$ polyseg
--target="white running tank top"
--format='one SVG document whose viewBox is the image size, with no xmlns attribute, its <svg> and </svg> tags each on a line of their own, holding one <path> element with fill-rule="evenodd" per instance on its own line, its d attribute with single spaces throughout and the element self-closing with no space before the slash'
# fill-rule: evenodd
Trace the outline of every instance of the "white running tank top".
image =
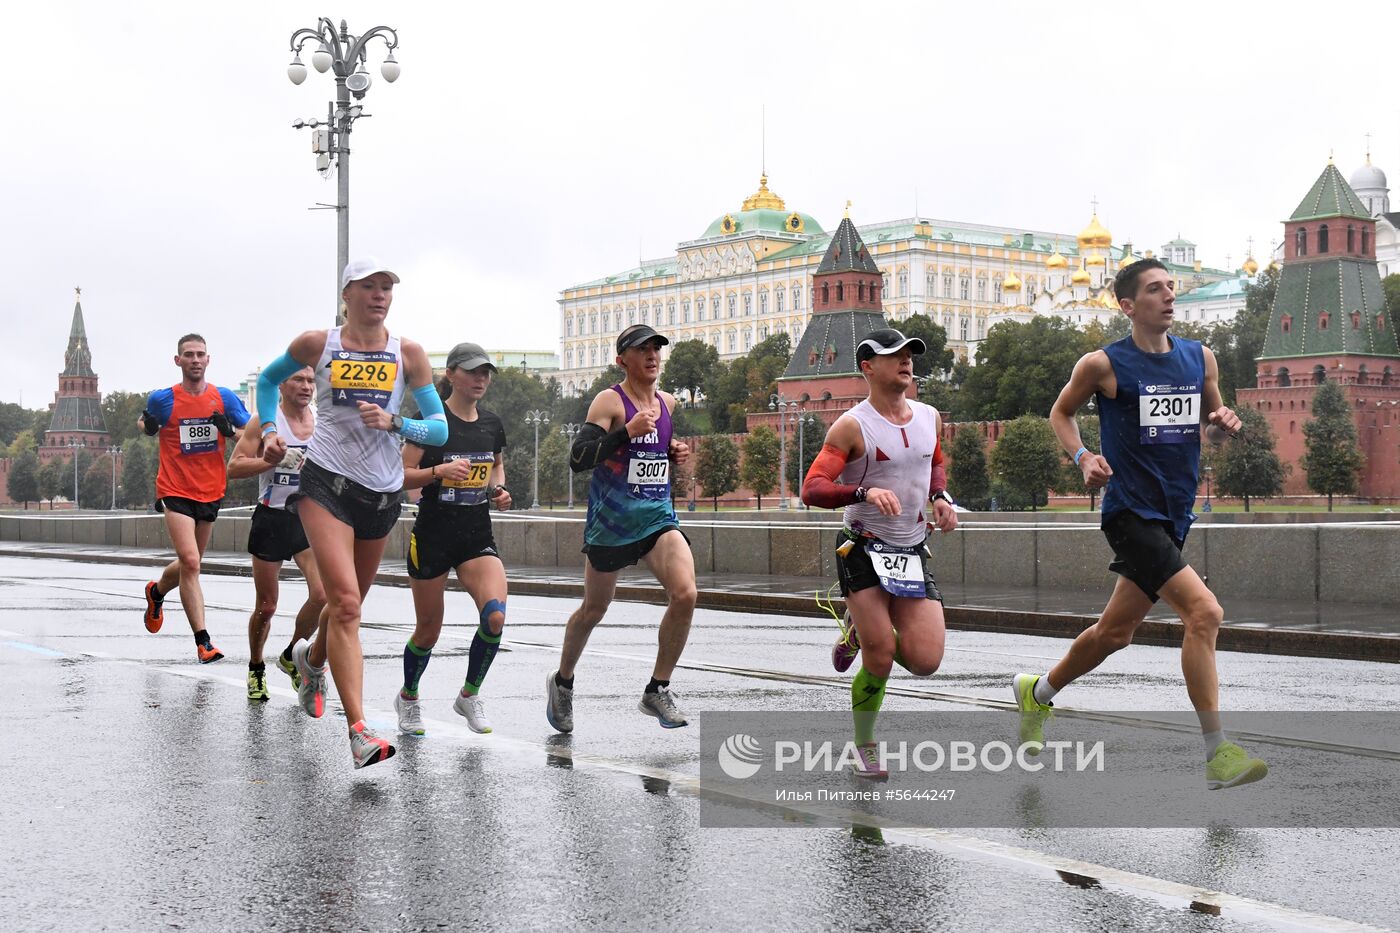
<svg viewBox="0 0 1400 933">
<path fill-rule="evenodd" d="M 366 427 L 361 420 L 357 401 L 375 403 L 393 415 L 398 413 L 405 387 L 400 339 L 390 335 L 383 351 L 362 351 L 345 349 L 341 343 L 341 328 L 328 329 L 325 348 L 315 368 L 317 411 L 316 427 L 306 453 L 318 466 L 346 477 L 376 492 L 389 493 L 400 491 L 404 483 L 400 440 L 395 434 Z"/>
<path fill-rule="evenodd" d="M 853 531 L 874 536 L 892 545 L 911 546 L 923 542 L 928 533 L 925 518 L 931 478 L 932 462 L 938 438 L 939 420 L 937 411 L 924 403 L 908 400 L 914 415 L 906 425 L 896 425 L 877 412 L 867 398 L 846 413 L 861 427 L 866 456 L 847 463 L 840 477 L 841 484 L 888 489 L 896 494 L 901 504 L 901 513 L 896 516 L 885 516 L 873 505 L 865 502 L 853 503 L 844 509 L 844 524 Z"/>
<path fill-rule="evenodd" d="M 285 416 L 280 400 L 276 414 L 276 428 L 279 435 L 287 442 L 288 456 L 277 466 L 258 475 L 259 500 L 264 506 L 280 510 L 285 509 L 288 496 L 298 490 L 300 472 L 309 439 L 299 438 L 293 431 Z M 309 410 L 314 424 L 315 408 Z"/>
</svg>

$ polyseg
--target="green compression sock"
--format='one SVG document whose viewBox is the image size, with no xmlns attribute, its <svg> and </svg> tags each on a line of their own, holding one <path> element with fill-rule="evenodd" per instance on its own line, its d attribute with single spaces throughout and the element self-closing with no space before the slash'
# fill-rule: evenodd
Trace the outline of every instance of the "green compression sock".
<svg viewBox="0 0 1400 933">
<path fill-rule="evenodd" d="M 419 682 L 428 665 L 431 655 L 431 648 L 423 649 L 417 648 L 411 637 L 407 642 L 403 654 L 404 684 L 402 690 L 403 694 L 410 698 L 417 698 Z"/>
<path fill-rule="evenodd" d="M 888 677 L 878 677 L 870 673 L 862 666 L 852 681 L 851 696 L 856 743 L 863 744 L 873 742 L 875 722 L 882 704 Z"/>
</svg>

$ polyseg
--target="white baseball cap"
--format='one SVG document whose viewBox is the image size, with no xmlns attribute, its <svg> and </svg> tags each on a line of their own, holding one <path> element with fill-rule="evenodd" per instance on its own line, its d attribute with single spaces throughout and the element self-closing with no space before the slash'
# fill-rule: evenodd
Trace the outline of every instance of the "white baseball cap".
<svg viewBox="0 0 1400 933">
<path fill-rule="evenodd" d="M 364 279 L 378 273 L 387 274 L 396 285 L 400 282 L 399 276 L 387 268 L 374 257 L 364 257 L 350 260 L 343 269 L 341 277 L 341 285 L 342 291 L 352 282 Z"/>
</svg>

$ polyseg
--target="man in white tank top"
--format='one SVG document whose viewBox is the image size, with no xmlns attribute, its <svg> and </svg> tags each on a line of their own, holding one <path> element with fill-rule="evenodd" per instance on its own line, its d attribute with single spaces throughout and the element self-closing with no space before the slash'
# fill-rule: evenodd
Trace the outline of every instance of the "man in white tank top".
<svg viewBox="0 0 1400 933">
<path fill-rule="evenodd" d="M 803 483 L 802 498 L 809 506 L 844 509 L 844 525 L 837 549 L 838 580 L 847 606 L 840 639 L 833 650 L 833 664 L 843 672 L 860 652 L 863 663 L 852 682 L 852 706 L 861 777 L 882 780 L 889 776 L 874 738 L 874 726 L 894 662 L 917 676 L 930 676 L 942 662 L 945 634 L 942 599 L 927 564 L 926 541 L 931 523 L 944 533 L 956 529 L 958 521 L 946 488 L 937 410 L 905 396 L 913 381 L 912 357 L 927 350 L 923 341 L 890 328 L 873 331 L 856 347 L 856 360 L 869 384 L 869 397 L 834 422 Z"/>
<path fill-rule="evenodd" d="M 259 500 L 252 518 L 248 543 L 255 589 L 255 605 L 249 620 L 250 657 L 248 679 L 248 699 L 268 701 L 263 650 L 278 603 L 280 570 L 287 559 L 294 560 L 306 580 L 308 596 L 296 616 L 294 634 L 277 663 L 297 686 L 300 677 L 291 659 L 291 648 L 298 640 L 311 638 L 326 600 L 320 576 L 298 516 L 286 509 L 287 496 L 298 489 L 300 469 L 317 421 L 312 405 L 317 387 L 312 367 L 303 367 L 280 384 L 276 430 L 288 443 L 284 457 L 268 451 L 258 431 L 244 431 L 226 467 L 230 480 L 256 476 L 259 482 Z"/>
</svg>

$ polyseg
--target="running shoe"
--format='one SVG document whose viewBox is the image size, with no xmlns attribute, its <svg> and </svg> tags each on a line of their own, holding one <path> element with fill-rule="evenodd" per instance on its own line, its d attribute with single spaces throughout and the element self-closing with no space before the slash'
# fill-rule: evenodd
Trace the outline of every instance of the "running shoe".
<svg viewBox="0 0 1400 933">
<path fill-rule="evenodd" d="M 298 699 L 305 712 L 313 718 L 319 718 L 324 714 L 326 670 L 323 666 L 319 671 L 311 666 L 309 660 L 309 643 L 301 640 L 293 648 L 292 654 L 293 662 L 301 678 L 298 688 Z"/>
<path fill-rule="evenodd" d="M 654 692 L 645 692 L 638 706 L 641 711 L 658 719 L 663 728 L 677 728 L 686 726 L 688 721 L 675 702 L 675 696 L 669 688 L 661 687 Z"/>
<path fill-rule="evenodd" d="M 355 768 L 359 769 L 390 758 L 395 754 L 396 748 L 387 741 L 378 737 L 368 728 L 362 719 L 350 727 L 350 741 Z"/>
<path fill-rule="evenodd" d="M 422 720 L 421 705 L 418 699 L 411 699 L 404 697 L 401 691 L 395 694 L 394 706 L 398 717 L 398 727 L 401 732 L 420 736 L 425 734 L 425 728 Z"/>
<path fill-rule="evenodd" d="M 220 660 L 225 656 L 211 642 L 207 644 L 196 643 L 198 662 L 204 664 L 212 663 Z"/>
<path fill-rule="evenodd" d="M 478 695 L 464 694 L 459 691 L 453 707 L 454 711 L 466 718 L 469 728 L 476 733 L 489 733 L 493 731 L 491 723 L 484 713 L 484 707 Z"/>
<path fill-rule="evenodd" d="M 889 773 L 881 764 L 877 743 L 871 742 L 861 744 L 857 746 L 858 759 L 855 765 L 855 775 L 861 778 L 876 781 L 884 781 L 888 779 Z"/>
<path fill-rule="evenodd" d="M 838 672 L 845 672 L 851 667 L 860 650 L 859 638 L 848 608 L 839 623 L 840 629 L 840 636 L 832 648 L 831 657 L 834 669 Z"/>
<path fill-rule="evenodd" d="M 1268 765 L 1260 759 L 1251 758 L 1240 746 L 1230 742 L 1223 742 L 1217 748 L 1215 753 L 1206 766 L 1206 776 L 1208 789 L 1214 790 L 1234 787 L 1260 780 L 1268 774 Z"/>
<path fill-rule="evenodd" d="M 1053 716 L 1053 704 L 1041 704 L 1035 699 L 1034 688 L 1040 677 L 1036 675 L 1022 673 L 1015 675 L 1013 681 L 1013 693 L 1020 716 L 1019 743 L 1027 746 L 1027 754 L 1038 755 L 1044 745 L 1043 726 L 1044 722 Z"/>
<path fill-rule="evenodd" d="M 144 619 L 146 630 L 153 634 L 159 632 L 163 624 L 163 606 L 164 596 L 159 593 L 155 580 L 146 584 L 144 592 L 146 604 Z"/>
<path fill-rule="evenodd" d="M 561 733 L 570 733 L 573 728 L 572 709 L 573 689 L 561 686 L 556 682 L 557 671 L 552 671 L 547 675 L 546 684 L 547 699 L 546 718 L 552 728 Z"/>
<path fill-rule="evenodd" d="M 301 680 L 300 675 L 293 661 L 280 654 L 277 658 L 277 664 L 280 669 L 289 676 L 294 688 L 299 688 Z"/>
<path fill-rule="evenodd" d="M 268 701 L 270 697 L 265 678 L 265 672 L 250 670 L 247 676 L 247 695 L 249 700 Z"/>
</svg>

